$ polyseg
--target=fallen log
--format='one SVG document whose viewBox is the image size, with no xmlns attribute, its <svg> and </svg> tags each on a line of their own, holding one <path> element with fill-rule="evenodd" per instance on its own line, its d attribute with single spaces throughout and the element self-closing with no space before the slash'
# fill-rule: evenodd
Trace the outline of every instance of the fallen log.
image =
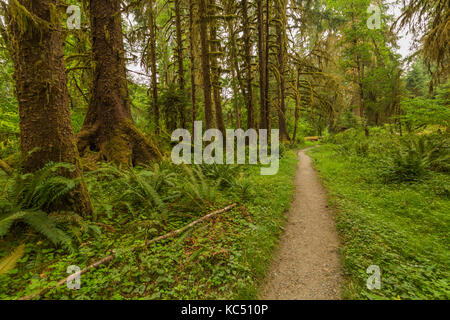
<svg viewBox="0 0 450 320">
<path fill-rule="evenodd" d="M 316 136 L 311 136 L 313 137 L 305 137 L 304 140 L 310 142 L 316 142 L 320 140 L 320 137 Z"/>
<path fill-rule="evenodd" d="M 73 274 L 58 282 L 55 286 L 51 287 L 45 288 L 38 292 L 31 295 L 19 298 L 18 300 L 30 300 L 36 297 L 46 293 L 51 290 L 61 286 L 65 283 L 82 275 L 93 269 L 110 262 L 115 258 L 115 253 L 114 250 L 112 254 L 90 265 L 84 269 L 78 272 Z M 145 244 L 131 249 L 132 251 L 140 247 L 145 247 L 153 243 L 161 241 L 175 236 L 191 228 L 196 225 L 213 217 L 219 214 L 229 211 L 234 208 L 238 204 L 234 203 L 222 209 L 212 212 L 201 218 L 190 223 L 182 228 L 175 230 L 164 235 L 147 241 Z"/>
</svg>

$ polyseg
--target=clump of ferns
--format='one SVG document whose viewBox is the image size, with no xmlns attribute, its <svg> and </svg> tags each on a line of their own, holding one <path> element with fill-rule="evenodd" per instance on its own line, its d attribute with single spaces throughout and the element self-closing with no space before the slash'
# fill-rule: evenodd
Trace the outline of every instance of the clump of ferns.
<svg viewBox="0 0 450 320">
<path fill-rule="evenodd" d="M 162 169 L 158 164 L 154 164 L 152 168 L 145 168 L 139 167 L 128 169 L 122 169 L 112 165 L 106 164 L 99 169 L 86 174 L 90 193 L 93 198 L 102 202 L 106 213 L 110 216 L 115 212 L 126 212 L 136 215 L 142 214 L 148 218 L 166 221 L 168 213 L 168 203 L 180 195 L 175 191 L 176 174 L 169 169 Z"/>
<path fill-rule="evenodd" d="M 198 209 L 202 210 L 212 208 L 218 196 L 218 190 L 221 183 L 221 179 L 216 180 L 213 182 L 207 179 L 201 167 L 193 166 L 195 167 L 187 166 L 183 166 L 183 171 L 177 184 L 177 187 L 183 199 L 179 205 L 179 209 L 186 210 Z"/>
<path fill-rule="evenodd" d="M 96 233 L 100 231 L 83 220 L 81 217 L 72 212 L 55 212 L 48 214 L 51 208 L 57 208 L 64 201 L 65 197 L 81 183 L 81 178 L 74 179 L 61 176 L 59 173 L 63 171 L 73 172 L 75 169 L 73 165 L 65 163 L 49 163 L 41 169 L 33 173 L 23 174 L 17 170 L 6 182 L 0 198 L 0 237 L 6 236 L 10 231 L 13 224 L 22 224 L 24 223 L 50 240 L 54 245 L 63 247 L 73 252 L 75 248 L 73 241 L 75 237 L 81 240 L 81 235 L 85 232 L 92 232 Z"/>
</svg>

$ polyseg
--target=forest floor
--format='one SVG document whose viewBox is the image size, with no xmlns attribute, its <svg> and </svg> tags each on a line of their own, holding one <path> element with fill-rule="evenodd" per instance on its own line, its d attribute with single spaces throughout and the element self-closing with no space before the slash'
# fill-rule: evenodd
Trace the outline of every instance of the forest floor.
<svg viewBox="0 0 450 320">
<path fill-rule="evenodd" d="M 267 282 L 261 292 L 261 298 L 272 300 L 276 299 L 291 300 L 318 299 L 340 299 L 341 271 L 339 252 L 339 240 L 332 214 L 328 208 L 326 193 L 312 164 L 312 159 L 305 153 L 310 149 L 306 149 L 299 152 L 300 161 L 295 181 L 296 191 L 283 236 L 273 264 L 267 278 Z"/>
</svg>

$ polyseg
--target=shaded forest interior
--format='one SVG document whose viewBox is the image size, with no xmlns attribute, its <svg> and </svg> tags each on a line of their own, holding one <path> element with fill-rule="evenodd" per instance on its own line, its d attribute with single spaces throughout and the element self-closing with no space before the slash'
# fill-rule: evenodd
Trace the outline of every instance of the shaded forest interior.
<svg viewBox="0 0 450 320">
<path fill-rule="evenodd" d="M 82 298 L 133 298 L 138 296 L 188 298 L 254 297 L 282 225 L 284 211 L 289 205 L 296 159 L 293 151 L 319 139 L 325 144 L 333 144 L 339 154 L 351 153 L 356 166 L 372 161 L 380 166 L 382 183 L 420 183 L 431 174 L 441 195 L 448 196 L 450 97 L 449 67 L 450 2 L 443 0 L 378 1 L 357 0 L 0 0 L 0 258 L 0 274 L 12 271 L 13 280 L 0 280 L 6 296 L 20 298 L 46 286 L 43 279 L 60 280 L 71 254 L 80 265 L 88 265 L 121 247 L 134 249 L 139 243 L 183 227 L 212 211 L 237 203 L 231 217 L 211 221 L 217 231 L 186 235 L 183 250 L 175 244 L 160 261 L 185 261 L 173 268 L 174 278 L 164 278 L 161 265 L 148 254 L 138 258 L 155 267 L 146 286 L 131 286 L 117 296 L 107 288 L 115 283 L 113 275 L 97 288 L 93 277 Z M 192 133 L 195 121 L 202 121 L 204 129 L 280 129 L 280 175 L 263 179 L 254 167 L 225 165 L 177 166 L 170 162 L 172 131 L 183 127 Z M 131 259 L 135 249 L 121 256 L 119 265 L 135 266 L 135 277 L 146 277 Z M 407 32 L 414 38 L 411 48 L 400 48 L 401 35 Z M 71 294 L 49 289 L 46 298 L 68 298 Z M 244 248 L 231 249 L 240 240 L 255 244 L 253 251 Z M 246 233 L 263 225 L 268 233 L 255 233 L 261 242 Z M 263 186 L 272 184 L 278 194 L 276 200 Z M 246 274 L 238 280 L 224 269 Z M 197 279 L 204 272 L 218 277 Z M 212 242 L 199 250 L 207 236 Z M 37 269 L 44 276 L 33 279 Z M 395 297 L 395 289 L 384 297 Z"/>
</svg>

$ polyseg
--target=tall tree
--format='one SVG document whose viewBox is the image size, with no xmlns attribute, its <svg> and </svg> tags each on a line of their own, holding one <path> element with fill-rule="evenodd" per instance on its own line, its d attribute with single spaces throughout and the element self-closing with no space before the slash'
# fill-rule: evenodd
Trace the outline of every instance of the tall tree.
<svg viewBox="0 0 450 320">
<path fill-rule="evenodd" d="M 243 28 L 244 56 L 245 73 L 246 87 L 246 91 L 244 95 L 246 104 L 247 114 L 247 129 L 255 128 L 255 124 L 253 100 L 252 75 L 252 52 L 251 54 L 252 46 L 250 29 L 251 25 L 251 20 L 249 16 L 248 0 L 241 0 L 242 10 L 242 24 Z"/>
<path fill-rule="evenodd" d="M 149 33 L 149 38 L 148 40 L 149 52 L 148 56 L 150 61 L 146 64 L 150 66 L 151 78 L 152 106 L 154 113 L 154 117 L 156 128 L 156 132 L 159 132 L 160 122 L 160 110 L 158 102 L 158 85 L 157 74 L 156 51 L 156 28 L 155 9 L 158 2 L 151 0 L 146 11 L 148 15 Z"/>
<path fill-rule="evenodd" d="M 194 28 L 195 24 L 194 19 L 195 15 L 194 13 L 195 7 L 194 9 L 195 4 L 194 0 L 189 0 L 189 47 L 190 69 L 191 95 L 192 113 L 192 126 L 194 129 L 194 124 L 197 119 L 197 110 L 198 108 L 196 98 L 197 91 L 196 88 L 196 81 L 195 83 L 197 69 L 196 68 L 195 43 Z"/>
<path fill-rule="evenodd" d="M 210 56 L 208 33 L 208 22 L 209 20 L 207 8 L 207 0 L 199 0 L 200 30 L 201 52 L 202 69 L 203 91 L 204 99 L 203 103 L 204 107 L 205 121 L 206 128 L 209 129 L 214 127 L 214 116 L 212 108 L 211 89 L 211 83 Z"/>
<path fill-rule="evenodd" d="M 82 175 L 74 136 L 71 123 L 69 105 L 69 99 L 63 54 L 61 24 L 56 11 L 56 1 L 50 0 L 14 0 L 9 2 L 8 13 L 8 35 L 11 52 L 15 67 L 14 77 L 19 105 L 20 123 L 21 148 L 24 159 L 23 165 L 26 172 L 33 172 L 41 168 L 49 162 L 65 162 L 75 165 L 75 170 L 62 172 L 64 175 L 75 178 Z M 67 198 L 67 208 L 86 215 L 92 213 L 92 208 L 85 183 L 81 183 Z"/>
<path fill-rule="evenodd" d="M 218 25 L 218 20 L 216 16 L 218 13 L 217 7 L 216 0 L 209 0 L 210 31 L 210 56 L 211 66 L 212 80 L 214 103 L 215 107 L 216 123 L 217 127 L 221 132 L 225 132 L 225 125 L 223 115 L 221 93 L 221 69 L 218 57 L 222 55 L 220 47 L 220 42 L 217 37 Z"/>
<path fill-rule="evenodd" d="M 130 166 L 136 164 L 144 164 L 161 157 L 160 151 L 137 129 L 131 116 L 130 103 L 127 84 L 121 13 L 120 0 L 89 0 L 92 43 L 92 50 L 94 66 L 94 80 L 91 99 L 82 130 L 78 136 L 78 147 L 83 152 L 88 149 L 99 151 L 108 161 L 112 161 L 125 166 Z"/>
<path fill-rule="evenodd" d="M 225 4 L 225 15 L 227 23 L 228 35 L 228 49 L 229 47 L 228 59 L 229 67 L 231 71 L 231 81 L 230 81 L 233 92 L 232 104 L 234 109 L 236 125 L 237 129 L 242 127 L 241 118 L 241 110 L 239 100 L 241 97 L 238 88 L 239 88 L 243 98 L 246 96 L 246 92 L 242 77 L 242 73 L 239 64 L 239 50 L 237 46 L 237 41 L 236 36 L 237 30 L 235 26 L 235 21 L 230 17 L 234 17 L 236 12 L 235 1 L 227 1 Z"/>
<path fill-rule="evenodd" d="M 177 72 L 178 74 L 178 80 L 180 91 L 184 93 L 185 89 L 184 65 L 183 40 L 182 26 L 181 5 L 181 0 L 175 0 L 174 6 L 175 12 L 176 37 L 176 56 L 178 68 Z M 185 109 L 183 108 L 180 112 L 181 127 L 184 128 L 186 127 L 186 118 Z"/>
<path fill-rule="evenodd" d="M 267 82 L 266 80 L 267 76 L 266 69 L 267 62 L 266 51 L 266 38 L 264 18 L 264 8 L 262 0 L 256 0 L 257 4 L 257 14 L 258 36 L 258 51 L 259 73 L 260 99 L 260 122 L 259 127 L 262 129 L 268 129 L 268 112 L 267 108 L 268 102 L 266 99 Z"/>
<path fill-rule="evenodd" d="M 285 79 L 287 52 L 287 37 L 286 33 L 287 25 L 287 0 L 276 0 L 276 23 L 277 45 L 277 62 L 278 98 L 278 113 L 280 136 L 281 140 L 284 141 L 289 140 L 289 136 L 287 131 L 286 118 L 285 88 L 286 89 Z"/>
</svg>

